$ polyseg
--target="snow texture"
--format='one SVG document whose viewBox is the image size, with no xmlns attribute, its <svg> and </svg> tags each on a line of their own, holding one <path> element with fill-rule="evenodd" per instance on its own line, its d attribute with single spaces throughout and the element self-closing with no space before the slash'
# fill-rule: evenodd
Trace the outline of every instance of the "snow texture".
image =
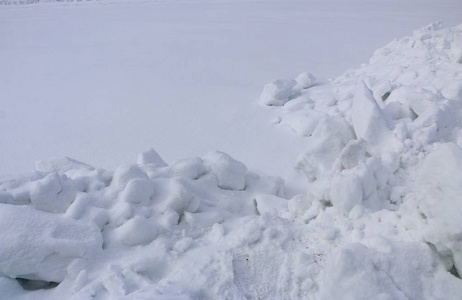
<svg viewBox="0 0 462 300">
<path fill-rule="evenodd" d="M 414 32 L 412 36 L 399 39 L 376 51 L 369 63 L 348 71 L 331 82 L 319 82 L 307 72 L 294 79 L 277 80 L 265 86 L 260 101 L 279 115 L 280 126 L 290 127 L 307 145 L 294 164 L 307 176 L 305 193 L 288 196 L 285 191 L 286 184 L 281 178 L 258 175 L 230 155 L 217 151 L 167 164 L 153 148 L 139 155 L 136 164 L 122 165 L 113 172 L 91 166 L 66 157 L 36 163 L 36 171 L 3 179 L 0 185 L 0 299 L 386 299 L 458 299 L 462 293 L 462 129 L 462 25 L 447 29 L 435 23 Z"/>
</svg>

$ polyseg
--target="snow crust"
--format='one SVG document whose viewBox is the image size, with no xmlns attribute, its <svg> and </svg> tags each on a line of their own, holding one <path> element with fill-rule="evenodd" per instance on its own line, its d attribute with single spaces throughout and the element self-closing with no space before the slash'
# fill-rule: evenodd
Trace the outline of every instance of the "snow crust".
<svg viewBox="0 0 462 300">
<path fill-rule="evenodd" d="M 168 164 L 152 149 L 140 154 L 136 164 L 121 166 L 112 172 L 67 158 L 38 162 L 34 172 L 19 175 L 0 182 L 0 295 L 2 299 L 90 299 L 458 299 L 462 293 L 462 178 L 462 25 L 447 29 L 436 23 L 416 31 L 412 36 L 396 40 L 376 51 L 369 63 L 348 71 L 331 82 L 317 82 L 313 75 L 305 73 L 294 79 L 277 80 L 264 87 L 260 102 L 279 114 L 279 124 L 288 127 L 306 141 L 306 149 L 295 162 L 297 168 L 306 174 L 307 193 L 286 198 L 284 181 L 278 177 L 260 176 L 229 155 L 218 151 Z M 34 281 L 58 282 L 55 288 L 33 291 L 24 290 L 16 278 Z"/>
</svg>

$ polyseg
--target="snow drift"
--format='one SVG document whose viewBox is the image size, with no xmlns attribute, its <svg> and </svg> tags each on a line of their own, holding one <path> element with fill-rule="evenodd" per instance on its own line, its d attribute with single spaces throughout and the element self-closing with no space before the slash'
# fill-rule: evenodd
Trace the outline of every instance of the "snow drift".
<svg viewBox="0 0 462 300">
<path fill-rule="evenodd" d="M 308 72 L 292 80 L 278 80 L 264 87 L 261 101 L 280 112 L 279 123 L 288 127 L 306 141 L 306 150 L 296 159 L 296 167 L 307 175 L 307 193 L 286 199 L 281 178 L 260 176 L 248 170 L 246 166 L 225 153 L 215 152 L 167 165 L 153 149 L 140 155 L 136 164 L 123 166 L 112 172 L 90 166 L 68 158 L 39 162 L 34 172 L 5 180 L 0 185 L 0 222 L 3 229 L 0 235 L 0 290 L 1 298 L 101 299 L 455 299 L 462 294 L 462 222 L 462 25 L 445 30 L 438 24 L 432 24 L 377 51 L 368 63 L 350 71 L 330 82 L 318 81 Z"/>
</svg>

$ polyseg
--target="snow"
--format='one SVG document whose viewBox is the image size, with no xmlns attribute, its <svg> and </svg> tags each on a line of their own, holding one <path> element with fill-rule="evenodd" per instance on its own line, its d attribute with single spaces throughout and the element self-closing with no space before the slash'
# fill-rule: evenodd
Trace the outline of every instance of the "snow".
<svg viewBox="0 0 462 300">
<path fill-rule="evenodd" d="M 436 247 L 441 248 L 448 248 L 454 255 L 454 262 L 457 269 L 460 270 L 462 266 L 461 256 L 462 222 L 460 215 L 462 212 L 462 204 L 460 200 L 460 195 L 462 195 L 462 149 L 453 143 L 436 144 L 436 148 L 425 159 L 417 176 L 416 183 L 420 188 L 416 194 L 420 202 L 419 207 L 427 219 L 427 222 L 432 225 L 428 233 L 428 239 L 434 241 Z"/>
<path fill-rule="evenodd" d="M 68 1 L 64 2 L 26 1 L 29 5 L 15 5 L 19 1 L 0 1 L 1 58 L 0 87 L 2 118 L 0 160 L 3 176 L 0 180 L 0 299 L 447 299 L 458 299 L 462 293 L 462 196 L 462 26 L 460 22 L 461 2 L 446 0 L 436 7 L 432 1 L 297 1 L 166 1 L 150 2 L 122 0 L 118 1 Z M 388 40 L 392 42 L 376 50 L 368 62 L 351 69 Z M 31 160 L 37 160 L 34 171 L 26 173 Z M 449 26 L 436 22 L 421 26 L 442 17 Z M 341 76 L 326 80 L 346 69 Z"/>
<path fill-rule="evenodd" d="M 224 189 L 237 190 L 244 190 L 245 186 L 245 178 L 247 171 L 247 167 L 242 163 L 234 159 L 228 155 L 224 153 L 220 152 L 214 152 L 207 154 L 204 158 L 205 164 L 211 171 L 216 177 L 219 187 Z"/>
<path fill-rule="evenodd" d="M 342 118 L 338 116 L 326 116 L 319 121 L 316 128 L 307 140 L 308 148 L 298 157 L 296 167 L 301 170 L 304 171 L 308 179 L 312 181 L 317 179 L 324 173 L 329 172 L 333 167 L 334 163 L 342 150 L 344 148 L 348 141 L 354 139 L 354 133 L 350 125 Z"/>
<path fill-rule="evenodd" d="M 33 280 L 60 282 L 66 277 L 66 267 L 77 259 L 87 259 L 98 254 L 101 250 L 103 240 L 99 228 L 93 224 L 79 221 L 59 215 L 40 211 L 27 206 L 17 205 L 0 204 L 1 224 L 3 230 L 0 240 L 2 246 L 0 252 L 1 259 L 0 263 L 2 276 L 15 277 Z"/>
<path fill-rule="evenodd" d="M 298 92 L 296 88 L 297 86 L 297 80 L 288 80 L 280 79 L 266 85 L 265 86 L 263 92 L 261 96 L 261 103 L 266 105 L 270 105 L 281 106 L 283 105 L 293 97 L 297 96 Z"/>
<path fill-rule="evenodd" d="M 394 138 L 393 131 L 393 125 L 387 114 L 384 113 L 375 100 L 371 91 L 367 87 L 365 83 L 361 81 L 356 88 L 354 98 L 351 115 L 352 122 L 356 137 L 361 140 L 366 141 L 368 154 L 376 154 L 381 151 L 393 151 L 393 147 L 400 147 L 400 142 Z M 394 102 L 387 105 L 388 107 L 397 102 Z"/>
<path fill-rule="evenodd" d="M 295 79 L 297 83 L 302 89 L 306 89 L 312 86 L 316 83 L 316 78 L 312 74 L 307 72 L 303 72 L 295 78 Z"/>
<path fill-rule="evenodd" d="M 280 78 L 291 78 L 303 72 L 310 72 L 320 81 L 340 75 L 347 69 L 365 62 L 374 50 L 393 40 L 435 20 L 443 20 L 448 27 L 460 23 L 461 2 L 457 0 L 445 0 L 437 5 L 431 0 L 380 1 L 360 0 L 346 1 L 264 0 L 185 0 L 175 1 L 96 0 L 92 1 L 41 1 L 35 5 L 0 5 L 1 64 L 0 79 L 0 140 L 7 140 L 8 144 L 0 143 L 0 174 L 14 174 L 32 170 L 35 161 L 66 156 L 113 171 L 122 164 L 130 164 L 140 152 L 153 148 L 169 163 L 217 150 L 230 154 L 260 174 L 277 174 L 287 180 L 290 189 L 295 188 L 298 193 L 304 180 L 292 171 L 293 158 L 304 149 L 304 142 L 269 125 L 274 116 L 261 108 L 257 101 L 264 85 Z M 1 2 L 25 2 L 29 1 L 3 0 Z"/>
</svg>

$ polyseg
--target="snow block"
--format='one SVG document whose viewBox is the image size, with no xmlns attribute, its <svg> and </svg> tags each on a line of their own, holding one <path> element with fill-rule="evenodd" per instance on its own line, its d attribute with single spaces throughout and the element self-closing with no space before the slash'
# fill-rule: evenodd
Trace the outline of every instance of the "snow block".
<svg viewBox="0 0 462 300">
<path fill-rule="evenodd" d="M 315 84 L 316 80 L 316 77 L 311 74 L 312 73 L 304 72 L 297 76 L 295 80 L 300 87 L 304 89 L 310 88 L 311 87 Z"/>
<path fill-rule="evenodd" d="M 292 80 L 280 79 L 265 85 L 260 99 L 262 104 L 270 106 L 281 106 L 285 104 L 293 96 L 297 93 L 294 89 L 298 81 Z"/>
<path fill-rule="evenodd" d="M 451 53 L 453 60 L 457 63 L 462 64 L 462 33 L 458 32 L 460 33 L 454 33 L 453 40 L 451 44 Z"/>
<path fill-rule="evenodd" d="M 85 193 L 80 193 L 78 194 L 77 194 L 75 199 L 71 205 L 70 205 L 66 211 L 66 216 L 68 216 L 75 219 L 80 219 L 84 214 L 89 206 L 91 206 L 91 198 Z"/>
<path fill-rule="evenodd" d="M 0 237 L 0 275 L 8 277 L 47 281 L 60 282 L 65 278 L 67 266 L 78 258 L 86 259 L 90 258 L 102 248 L 102 238 L 100 230 L 96 225 L 54 214 L 36 210 L 30 207 L 0 204 L 0 226 L 2 230 Z"/>
<path fill-rule="evenodd" d="M 32 183 L 30 190 L 30 199 L 32 206 L 39 210 L 56 213 L 64 213 L 72 202 L 74 201 L 76 194 L 79 189 L 79 183 L 68 179 L 67 179 L 66 175 L 60 175 L 57 173 L 52 173 L 41 179 Z"/>
<path fill-rule="evenodd" d="M 338 158 L 342 150 L 349 141 L 355 138 L 354 133 L 346 120 L 338 116 L 332 116 L 321 119 L 321 120 L 310 138 L 308 138 L 308 147 L 297 159 L 296 167 L 304 172 L 309 180 L 313 181 L 323 175 L 331 172 L 333 164 Z"/>
<path fill-rule="evenodd" d="M 118 241 L 127 246 L 133 246 L 142 244 L 146 244 L 152 241 L 157 235 L 157 231 L 154 225 L 146 219 L 140 216 L 136 216 L 115 229 L 114 230 L 114 238 Z"/>
<path fill-rule="evenodd" d="M 109 222 L 112 226 L 116 227 L 121 225 L 123 224 L 129 219 L 133 216 L 133 209 L 130 203 L 125 202 L 121 201 L 117 201 L 110 210 L 110 218 Z"/>
<path fill-rule="evenodd" d="M 172 165 L 170 166 L 169 171 L 169 175 L 177 177 L 184 177 L 192 179 L 197 179 L 203 175 L 207 172 L 206 168 L 203 163 L 202 159 L 198 157 L 188 159 L 184 159 L 177 161 Z"/>
<path fill-rule="evenodd" d="M 257 210 L 260 215 L 267 214 L 273 215 L 277 216 L 284 212 L 288 211 L 288 200 L 283 198 L 278 197 L 273 195 L 260 194 L 255 197 L 256 207 Z"/>
<path fill-rule="evenodd" d="M 398 141 L 394 135 L 391 122 L 380 108 L 369 89 L 363 81 L 356 88 L 351 115 L 353 127 L 356 135 L 358 139 L 364 139 L 367 143 L 366 150 L 372 155 L 387 151 L 391 151 L 395 148 Z"/>
<path fill-rule="evenodd" d="M 409 93 L 406 96 L 407 100 L 408 98 L 410 108 L 419 116 L 432 108 L 434 104 L 435 101 L 436 103 L 439 99 L 438 95 L 429 92 L 424 90 L 422 90 L 418 92 L 420 93 Z"/>
<path fill-rule="evenodd" d="M 167 166 L 167 164 L 154 149 L 150 149 L 150 150 L 144 152 L 138 155 L 137 163 L 141 165 L 145 165 L 149 164 L 153 165 L 157 167 L 163 167 Z"/>
<path fill-rule="evenodd" d="M 146 173 L 137 166 L 135 165 L 129 165 L 127 166 L 122 166 L 117 169 L 114 174 L 112 179 L 111 186 L 112 187 L 116 189 L 124 189 L 127 184 L 130 180 L 138 178 L 140 179 L 144 179 L 148 180 L 148 177 Z"/>
<path fill-rule="evenodd" d="M 418 184 L 417 193 L 422 197 L 424 212 L 429 218 L 436 218 L 446 231 L 455 237 L 459 237 L 462 241 L 462 165 L 462 149 L 453 143 L 448 143 L 444 144 L 439 144 L 434 151 L 427 156 L 421 168 L 416 183 Z"/>
<path fill-rule="evenodd" d="M 462 100 L 462 80 L 452 80 L 448 82 L 447 82 L 443 88 L 442 87 L 441 94 L 446 98 L 451 99 Z"/>
<path fill-rule="evenodd" d="M 398 120 L 406 118 L 410 119 L 414 119 L 416 115 L 412 113 L 408 106 L 403 104 L 399 102 L 390 102 L 392 103 L 388 103 L 383 109 L 383 112 L 389 119 L 394 120 Z"/>
<path fill-rule="evenodd" d="M 389 80 L 384 80 L 374 85 L 372 89 L 373 95 L 375 99 L 379 99 L 383 101 L 387 99 L 390 94 L 392 90 L 392 86 Z"/>
<path fill-rule="evenodd" d="M 216 176 L 218 182 L 218 186 L 223 189 L 236 190 L 245 190 L 245 176 L 247 172 L 247 167 L 242 163 L 234 159 L 230 156 L 222 152 L 216 151 L 210 153 L 203 157 L 203 159 L 206 163 L 206 164 Z"/>
<path fill-rule="evenodd" d="M 295 196 L 288 201 L 288 209 L 290 213 L 296 216 L 301 216 L 310 208 L 312 203 L 308 196 L 299 194 Z"/>
<path fill-rule="evenodd" d="M 336 174 L 331 181 L 331 185 L 329 195 L 333 206 L 338 208 L 343 212 L 347 213 L 355 206 L 361 204 L 363 195 L 362 192 L 362 187 L 360 178 L 354 174 Z"/>
<path fill-rule="evenodd" d="M 73 203 L 70 205 L 65 214 L 68 217 L 76 219 L 80 219 L 85 222 L 91 222 L 96 224 L 99 228 L 103 228 L 110 220 L 109 214 L 107 210 L 105 209 L 93 206 L 92 203 L 95 200 L 86 193 L 79 193 Z"/>
<path fill-rule="evenodd" d="M 362 190 L 363 205 L 369 209 L 376 210 L 380 208 L 380 204 L 377 196 L 378 186 L 376 178 L 374 172 L 374 168 L 369 165 L 364 163 L 360 163 L 354 168 L 349 170 L 355 174 L 360 179 Z"/>
<path fill-rule="evenodd" d="M 355 167 L 364 157 L 365 155 L 365 147 L 363 143 L 361 141 L 357 140 L 350 140 L 345 146 L 342 150 L 339 157 L 339 160 L 343 167 L 343 168 L 348 169 Z"/>
<path fill-rule="evenodd" d="M 416 192 L 420 201 L 419 207 L 422 213 L 427 217 L 430 228 L 431 236 L 428 237 L 430 241 L 438 246 L 442 244 L 452 250 L 454 257 L 455 265 L 459 273 L 462 273 L 462 184 L 462 149 L 454 143 L 438 144 L 435 150 L 426 157 L 421 167 L 416 180 Z"/>
<path fill-rule="evenodd" d="M 172 210 L 181 215 L 186 211 L 191 212 L 195 212 L 198 208 L 200 204 L 200 200 L 186 187 L 178 180 L 171 180 L 168 185 L 168 193 L 166 199 L 158 206 L 163 213 L 169 210 Z"/>
<path fill-rule="evenodd" d="M 121 195 L 121 200 L 130 203 L 147 203 L 150 199 L 150 197 L 153 193 L 153 185 L 150 181 L 146 179 L 137 178 L 129 181 Z"/>
</svg>

